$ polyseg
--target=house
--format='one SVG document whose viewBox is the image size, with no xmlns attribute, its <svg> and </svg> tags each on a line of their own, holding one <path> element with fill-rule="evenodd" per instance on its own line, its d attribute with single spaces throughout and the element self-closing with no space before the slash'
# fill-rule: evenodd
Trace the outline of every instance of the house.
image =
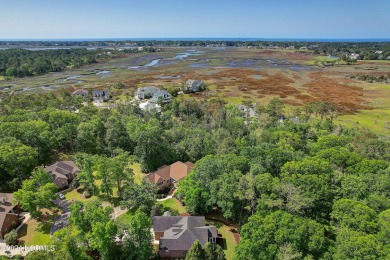
<svg viewBox="0 0 390 260">
<path fill-rule="evenodd" d="M 358 60 L 359 58 L 360 60 L 360 55 L 359 54 L 351 53 L 349 56 L 349 58 Z"/>
<path fill-rule="evenodd" d="M 136 92 L 135 93 L 135 99 L 140 100 L 142 100 L 148 98 L 152 98 L 155 93 L 159 91 L 159 88 L 153 86 L 150 86 L 146 87 L 138 88 Z"/>
<path fill-rule="evenodd" d="M 88 91 L 84 89 L 79 89 L 77 90 L 72 93 L 72 97 L 80 96 L 84 97 L 88 95 Z"/>
<path fill-rule="evenodd" d="M 240 116 L 243 118 L 252 117 L 257 117 L 258 115 L 258 114 L 254 108 L 253 107 L 249 107 L 246 105 L 238 105 L 237 108 L 238 108 L 240 112 Z"/>
<path fill-rule="evenodd" d="M 73 161 L 58 161 L 53 164 L 44 168 L 44 170 L 48 173 L 52 175 L 54 184 L 60 189 L 62 189 L 66 187 L 70 184 L 80 171 L 80 170 L 77 166 Z"/>
<path fill-rule="evenodd" d="M 99 102 L 102 103 L 104 101 L 108 100 L 110 96 L 109 92 L 106 90 L 93 90 L 92 92 L 92 96 L 94 100 Z"/>
<path fill-rule="evenodd" d="M 156 92 L 153 95 L 152 101 L 156 102 L 157 103 L 170 103 L 171 101 L 171 96 L 168 91 L 164 90 L 160 90 Z"/>
<path fill-rule="evenodd" d="M 180 161 L 179 161 L 169 165 L 170 166 L 165 165 L 161 167 L 156 171 L 151 173 L 146 176 L 149 180 L 151 182 L 156 184 L 159 190 L 163 190 L 171 185 L 184 178 L 185 178 L 192 169 L 194 166 L 194 164 L 190 162 L 186 162 L 184 163 Z"/>
<path fill-rule="evenodd" d="M 4 235 L 10 231 L 18 226 L 20 222 L 20 218 L 19 214 L 21 213 L 21 210 L 18 204 L 14 205 L 13 202 L 13 194 L 9 193 L 0 193 L 0 238 L 4 240 Z"/>
<path fill-rule="evenodd" d="M 155 110 L 153 111 L 161 112 L 161 106 L 158 104 L 152 101 L 148 100 L 145 102 L 143 102 L 139 104 L 139 107 L 141 110 L 149 112 Z"/>
<path fill-rule="evenodd" d="M 159 247 L 158 254 L 162 258 L 184 259 L 189 249 L 197 239 L 203 248 L 207 242 L 216 243 L 217 234 L 217 228 L 214 226 L 206 226 L 204 216 L 171 216 L 168 214 L 165 216 L 155 216 L 153 219 L 153 231 L 156 240 L 159 240 Z"/>
<path fill-rule="evenodd" d="M 189 92 L 198 92 L 203 90 L 203 81 L 201 80 L 193 80 L 191 79 L 187 81 L 184 87 L 184 92 L 188 93 Z"/>
</svg>

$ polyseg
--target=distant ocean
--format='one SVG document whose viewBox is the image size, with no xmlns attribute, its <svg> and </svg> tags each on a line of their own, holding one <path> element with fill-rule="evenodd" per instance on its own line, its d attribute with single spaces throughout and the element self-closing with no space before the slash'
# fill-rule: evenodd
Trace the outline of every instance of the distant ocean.
<svg viewBox="0 0 390 260">
<path fill-rule="evenodd" d="M 378 38 L 356 39 L 345 39 L 307 38 L 86 38 L 84 39 L 80 38 L 74 39 L 68 38 L 70 39 L 0 39 L 0 41 L 241 41 L 245 42 L 252 41 L 262 41 L 299 42 L 390 42 L 390 38 Z"/>
</svg>

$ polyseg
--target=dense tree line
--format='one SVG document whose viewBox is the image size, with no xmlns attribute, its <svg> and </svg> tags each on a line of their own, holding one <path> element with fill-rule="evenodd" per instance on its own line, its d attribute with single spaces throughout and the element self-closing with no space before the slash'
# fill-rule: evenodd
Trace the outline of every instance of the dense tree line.
<svg viewBox="0 0 390 260">
<path fill-rule="evenodd" d="M 67 68 L 77 68 L 81 66 L 96 63 L 98 58 L 102 58 L 103 51 L 99 50 L 75 49 L 64 49 L 42 50 L 35 50 L 35 51 L 23 49 L 9 49 L 0 51 L 0 75 L 11 77 L 22 77 L 40 75 L 49 72 L 57 72 L 62 71 Z"/>
<path fill-rule="evenodd" d="M 77 180 L 91 193 L 111 197 L 115 189 L 119 192 L 123 206 L 149 217 L 155 209 L 156 190 L 147 182 L 135 183 L 128 165 L 135 161 L 140 162 L 143 170 L 149 172 L 178 160 L 196 162 L 194 169 L 179 185 L 177 196 L 191 214 L 206 214 L 218 210 L 227 219 L 238 225 L 242 239 L 236 250 L 236 259 L 385 259 L 389 257 L 390 162 L 390 144 L 369 132 L 362 130 L 345 128 L 334 124 L 335 108 L 326 102 L 312 102 L 294 111 L 301 122 L 291 122 L 285 115 L 283 102 L 276 98 L 265 104 L 244 103 L 258 111 L 258 117 L 243 119 L 238 108 L 218 99 L 203 100 L 175 98 L 172 103 L 163 106 L 163 114 L 139 111 L 137 104 L 118 105 L 115 109 L 98 109 L 92 106 L 82 106 L 79 100 L 70 98 L 64 91 L 54 94 L 8 96 L 0 104 L 0 130 L 2 134 L 0 145 L 0 174 L 5 183 L 1 189 L 15 189 L 21 187 L 21 181 L 29 177 L 32 169 L 55 158 L 61 153 L 76 154 L 75 159 L 82 170 Z M 121 226 L 106 220 L 111 211 L 97 206 L 76 203 L 72 212 L 71 228 L 61 233 L 64 237 L 61 241 L 71 240 L 66 246 L 83 243 L 89 253 L 94 252 L 103 257 L 123 253 L 123 247 L 117 251 L 113 240 Z M 40 195 L 52 190 L 36 182 L 34 177 L 23 184 L 22 189 L 32 193 L 37 202 L 31 205 L 38 209 L 44 205 Z M 129 250 L 141 249 L 141 240 L 129 240 Z M 94 185 L 94 178 L 101 180 L 100 191 Z M 139 225 L 146 229 L 151 225 L 142 220 Z M 78 253 L 65 246 L 71 255 Z M 39 176 L 38 170 L 33 176 Z"/>
</svg>

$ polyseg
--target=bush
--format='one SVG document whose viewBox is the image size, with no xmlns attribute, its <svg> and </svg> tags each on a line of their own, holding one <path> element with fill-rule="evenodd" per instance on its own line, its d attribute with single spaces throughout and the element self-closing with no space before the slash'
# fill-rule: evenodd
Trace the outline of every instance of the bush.
<svg viewBox="0 0 390 260">
<path fill-rule="evenodd" d="M 72 188 L 76 188 L 77 189 L 80 185 L 79 181 L 75 178 L 72 182 L 71 185 Z"/>
<path fill-rule="evenodd" d="M 18 241 L 17 234 L 16 230 L 14 229 L 12 230 L 8 233 L 4 235 L 4 242 L 8 245 L 16 245 Z"/>
</svg>

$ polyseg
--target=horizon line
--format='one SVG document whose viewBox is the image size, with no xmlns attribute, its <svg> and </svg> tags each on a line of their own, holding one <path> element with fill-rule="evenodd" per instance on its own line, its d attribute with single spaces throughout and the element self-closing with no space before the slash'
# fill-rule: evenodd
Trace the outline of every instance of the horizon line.
<svg viewBox="0 0 390 260">
<path fill-rule="evenodd" d="M 356 40 L 361 41 L 390 41 L 390 38 L 376 38 L 372 37 L 368 38 L 349 38 L 327 37 L 314 38 L 304 37 L 285 37 L 287 38 L 279 37 L 104 37 L 78 38 L 74 38 L 68 37 L 70 38 L 0 38 L 0 41 L 73 41 L 71 40 L 80 41 L 108 41 L 119 41 L 150 40 L 163 40 L 167 41 L 172 40 L 202 40 L 206 41 L 215 40 L 222 40 L 245 41 L 262 41 L 273 40 L 278 41 L 282 40 L 291 41 L 304 41 L 329 40 L 352 41 Z"/>
</svg>

